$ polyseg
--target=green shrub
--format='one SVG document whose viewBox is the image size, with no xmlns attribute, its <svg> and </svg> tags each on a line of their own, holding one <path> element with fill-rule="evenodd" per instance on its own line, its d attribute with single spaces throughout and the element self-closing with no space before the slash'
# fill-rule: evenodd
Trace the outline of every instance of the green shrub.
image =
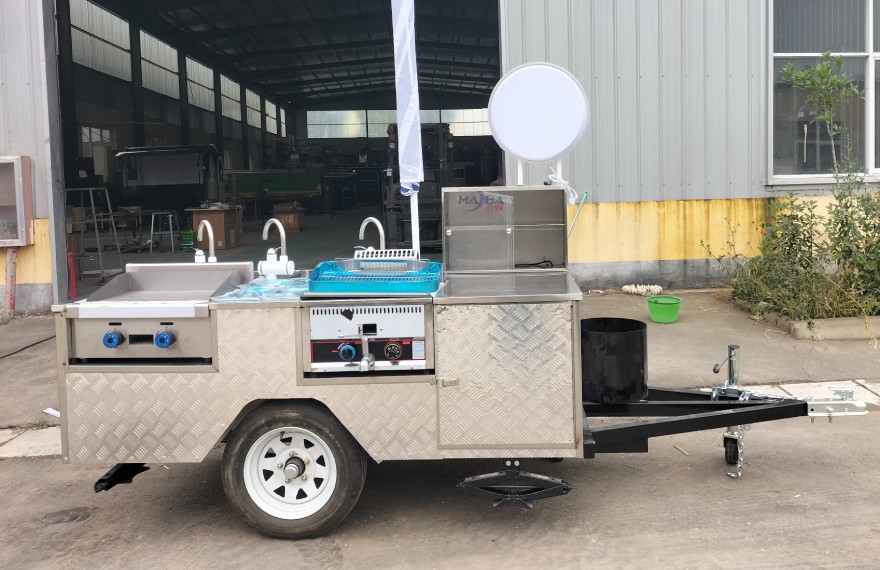
<svg viewBox="0 0 880 570">
<path fill-rule="evenodd" d="M 823 251 L 838 286 L 861 305 L 865 313 L 872 315 L 880 314 L 880 195 L 866 191 L 863 182 L 863 175 L 857 171 L 847 158 L 841 162 L 841 172 L 836 174 L 837 181 L 834 192 L 834 197 L 825 226 L 829 241 Z"/>
<path fill-rule="evenodd" d="M 827 218 L 823 219 L 816 211 L 816 203 L 792 193 L 769 201 L 767 219 L 759 228 L 762 239 L 759 256 L 748 260 L 737 253 L 731 240 L 720 255 L 705 247 L 726 268 L 732 287 L 733 298 L 755 307 L 774 310 L 794 320 L 809 320 L 821 318 L 880 315 L 880 194 L 866 192 L 859 176 L 839 175 Z"/>
<path fill-rule="evenodd" d="M 849 144 L 838 159 L 833 140 L 845 131 L 834 120 L 842 104 L 852 99 L 863 98 L 864 94 L 842 69 L 842 58 L 826 52 L 817 66 L 799 70 L 789 63 L 782 70 L 782 80 L 804 91 L 805 99 L 804 109 L 814 113 L 813 121 L 824 124 L 832 144 L 834 184 L 833 199 L 826 219 L 817 214 L 815 201 L 801 198 L 792 192 L 781 198 L 770 200 L 766 221 L 759 229 L 762 236 L 759 257 L 747 259 L 737 253 L 731 239 L 724 253 L 715 256 L 729 272 L 734 298 L 760 308 L 771 308 L 794 320 L 810 320 L 819 318 L 880 315 L 880 196 L 865 189 L 863 168 L 853 160 Z"/>
</svg>

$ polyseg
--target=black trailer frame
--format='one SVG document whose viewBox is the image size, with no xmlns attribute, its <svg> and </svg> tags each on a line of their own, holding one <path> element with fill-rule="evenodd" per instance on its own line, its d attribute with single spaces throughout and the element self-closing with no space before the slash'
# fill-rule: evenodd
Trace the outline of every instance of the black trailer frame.
<svg viewBox="0 0 880 570">
<path fill-rule="evenodd" d="M 742 425 L 806 416 L 811 409 L 807 401 L 797 399 L 757 394 L 727 385 L 723 388 L 716 388 L 709 392 L 648 388 L 647 397 L 639 401 L 612 403 L 583 402 L 583 449 L 584 459 L 594 458 L 598 453 L 631 453 L 648 452 L 648 438 L 726 427 L 728 431 L 724 435 L 726 462 L 737 467 L 735 472 L 727 472 L 730 477 L 740 477 L 742 465 Z M 537 474 L 511 469 L 519 465 L 519 461 L 507 461 L 505 471 L 465 478 L 457 487 L 465 493 L 493 499 L 495 506 L 510 505 L 532 508 L 533 500 L 567 494 L 572 488 L 567 482 Z M 637 418 L 659 416 L 663 418 L 642 420 L 591 428 L 588 423 L 589 417 L 614 417 Z"/>
<path fill-rule="evenodd" d="M 592 458 L 598 453 L 619 453 L 648 452 L 648 438 L 777 420 L 809 415 L 807 401 L 788 398 L 756 395 L 738 390 L 716 390 L 712 392 L 673 390 L 649 387 L 647 399 L 635 402 L 608 404 L 583 401 L 584 419 L 583 438 L 584 458 Z M 590 428 L 587 420 L 591 417 L 651 417 L 665 416 L 661 419 L 654 419 Z"/>
</svg>

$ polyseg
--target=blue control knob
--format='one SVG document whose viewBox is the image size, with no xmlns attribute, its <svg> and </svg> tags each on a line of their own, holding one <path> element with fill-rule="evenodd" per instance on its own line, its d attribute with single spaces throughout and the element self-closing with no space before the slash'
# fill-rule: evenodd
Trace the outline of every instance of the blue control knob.
<svg viewBox="0 0 880 570">
<path fill-rule="evenodd" d="M 165 349 L 172 345 L 176 340 L 174 335 L 170 332 L 166 330 L 167 331 L 162 331 L 156 334 L 154 340 L 155 346 L 161 349 Z"/>
<path fill-rule="evenodd" d="M 123 342 L 124 338 L 122 334 L 115 330 L 111 330 L 106 332 L 103 337 L 102 342 L 105 347 L 112 349 L 117 347 Z"/>
<path fill-rule="evenodd" d="M 341 360 L 348 362 L 352 362 L 356 356 L 357 352 L 355 347 L 350 344 L 342 344 L 338 350 L 338 354 Z"/>
</svg>

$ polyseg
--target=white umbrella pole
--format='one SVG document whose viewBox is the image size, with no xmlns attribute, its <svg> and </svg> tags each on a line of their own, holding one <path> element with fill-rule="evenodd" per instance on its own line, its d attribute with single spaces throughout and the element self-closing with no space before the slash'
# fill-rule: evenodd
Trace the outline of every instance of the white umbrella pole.
<svg viewBox="0 0 880 570">
<path fill-rule="evenodd" d="M 419 102 L 414 20 L 415 14 L 414 0 L 391 0 L 394 43 L 395 77 L 397 112 L 400 181 L 402 194 L 410 196 L 412 249 L 419 253 L 420 247 L 418 201 L 418 186 L 424 181 Z"/>
<path fill-rule="evenodd" d="M 420 257 L 420 243 L 418 197 L 418 193 L 410 194 L 411 225 L 412 247 L 419 259 Z"/>
</svg>

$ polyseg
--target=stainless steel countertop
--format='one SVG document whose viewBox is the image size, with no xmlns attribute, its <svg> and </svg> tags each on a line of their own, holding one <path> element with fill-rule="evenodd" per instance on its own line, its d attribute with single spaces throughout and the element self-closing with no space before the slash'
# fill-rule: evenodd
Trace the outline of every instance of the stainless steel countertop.
<svg viewBox="0 0 880 570">
<path fill-rule="evenodd" d="M 566 270 L 548 271 L 489 272 L 485 273 L 447 274 L 446 280 L 431 297 L 423 294 L 410 296 L 394 295 L 309 295 L 306 279 L 296 279 L 272 281 L 257 280 L 236 291 L 212 300 L 212 308 L 236 308 L 257 304 L 279 306 L 313 306 L 347 304 L 356 305 L 367 305 L 379 303 L 404 303 L 465 304 L 524 303 L 580 301 L 583 295 L 572 277 Z"/>
<path fill-rule="evenodd" d="M 447 274 L 446 280 L 434 296 L 434 304 L 474 304 L 551 302 L 566 301 L 580 301 L 584 296 L 568 271 L 551 271 L 529 272 L 517 271 L 515 272 L 503 272 L 460 274 Z"/>
</svg>

